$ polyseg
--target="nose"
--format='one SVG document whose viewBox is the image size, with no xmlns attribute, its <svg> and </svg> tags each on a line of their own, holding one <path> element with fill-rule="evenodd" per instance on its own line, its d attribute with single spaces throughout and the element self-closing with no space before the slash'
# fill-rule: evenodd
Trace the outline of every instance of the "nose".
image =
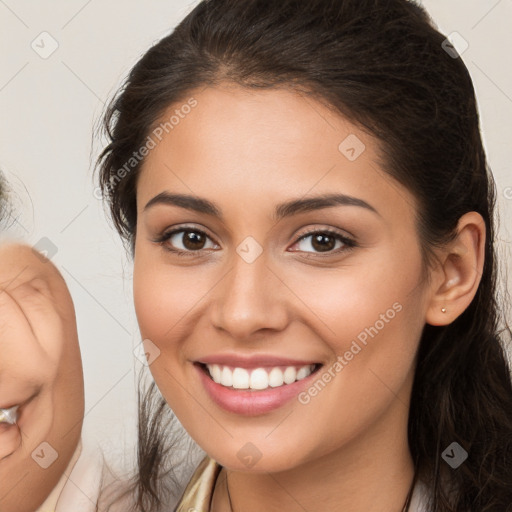
<svg viewBox="0 0 512 512">
<path fill-rule="evenodd" d="M 236 253 L 233 258 L 233 263 L 230 269 L 221 281 L 215 288 L 211 313 L 212 322 L 215 327 L 230 334 L 234 339 L 246 341 L 256 334 L 266 334 L 270 331 L 280 331 L 286 328 L 289 320 L 288 300 L 290 299 L 290 292 L 275 270 L 270 267 L 264 253 L 250 264 Z"/>
</svg>

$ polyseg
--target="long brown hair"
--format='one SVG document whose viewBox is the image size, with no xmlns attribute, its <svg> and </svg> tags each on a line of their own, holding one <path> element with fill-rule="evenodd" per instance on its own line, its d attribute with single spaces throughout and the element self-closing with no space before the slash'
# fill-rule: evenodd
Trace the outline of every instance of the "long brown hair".
<svg viewBox="0 0 512 512">
<path fill-rule="evenodd" d="M 123 87 L 109 105 L 104 117 L 104 128 L 109 140 L 98 161 L 100 183 L 115 225 L 124 240 L 133 248 L 136 223 L 136 185 L 141 163 L 125 168 L 134 151 L 140 148 L 168 106 L 184 100 L 196 88 L 228 81 L 250 88 L 289 87 L 325 103 L 378 138 L 384 150 L 386 171 L 415 195 L 419 203 L 417 224 L 427 264 L 434 248 L 444 243 L 454 235 L 459 217 L 472 210 L 483 216 L 487 231 L 484 268 L 479 288 L 470 306 L 452 324 L 442 327 L 425 326 L 420 343 L 408 425 L 409 446 L 420 478 L 428 485 L 431 499 L 427 509 L 432 512 L 503 512 L 512 509 L 512 383 L 503 343 L 510 338 L 510 329 L 501 327 L 497 301 L 494 221 L 495 187 L 482 144 L 477 108 L 472 80 L 461 58 L 446 50 L 445 36 L 436 30 L 425 11 L 414 2 L 403 0 L 204 0 L 168 35 L 147 51 L 131 71 Z M 137 509 L 150 512 L 165 506 L 163 488 L 174 485 L 161 475 L 161 454 L 171 440 L 159 426 L 168 412 L 159 398 L 161 407 L 141 408 L 139 422 L 139 473 L 136 480 Z M 455 441 L 470 455 L 457 470 L 450 468 L 441 458 L 442 451 Z"/>
</svg>

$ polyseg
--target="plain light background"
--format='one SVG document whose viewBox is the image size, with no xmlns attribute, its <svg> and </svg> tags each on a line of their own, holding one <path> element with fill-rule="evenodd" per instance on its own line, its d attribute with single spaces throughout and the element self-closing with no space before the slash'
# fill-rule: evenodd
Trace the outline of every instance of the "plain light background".
<svg viewBox="0 0 512 512">
<path fill-rule="evenodd" d="M 92 178 L 92 167 L 101 143 L 92 143 L 92 133 L 104 106 L 133 65 L 150 46 L 167 34 L 198 3 L 181 0 L 155 0 L 148 2 L 129 0 L 57 0 L 34 2 L 27 0 L 0 0 L 0 165 L 12 188 L 16 212 L 11 220 L 10 234 L 34 245 L 44 238 L 50 240 L 56 251 L 52 258 L 65 277 L 75 302 L 86 385 L 86 412 L 83 435 L 87 442 L 98 443 L 107 454 L 121 456 L 129 464 L 134 453 L 136 416 L 135 376 L 142 366 L 132 351 L 140 342 L 132 301 L 130 263 L 116 233 L 108 222 Z M 479 103 L 485 145 L 497 185 L 501 224 L 499 233 L 500 249 L 507 267 L 511 267 L 512 184 L 511 161 L 512 75 L 509 52 L 512 47 L 512 0 L 424 0 L 424 4 L 441 31 L 446 34 L 457 32 L 469 45 L 462 55 L 473 78 Z M 508 289 L 512 290 L 512 275 L 509 271 Z M 51 48 L 58 45 L 54 53 L 44 59 Z"/>
</svg>

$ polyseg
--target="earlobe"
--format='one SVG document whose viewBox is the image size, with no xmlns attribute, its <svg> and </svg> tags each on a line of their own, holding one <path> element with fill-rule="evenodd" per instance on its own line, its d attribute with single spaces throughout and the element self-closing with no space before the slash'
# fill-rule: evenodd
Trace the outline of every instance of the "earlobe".
<svg viewBox="0 0 512 512">
<path fill-rule="evenodd" d="M 484 262 L 486 230 L 484 221 L 481 215 L 476 212 L 469 212 L 460 218 L 457 229 L 457 236 L 443 248 L 439 254 L 440 266 L 439 271 L 443 277 L 440 284 L 436 283 L 436 288 L 432 289 L 432 295 L 427 310 L 426 323 L 437 326 L 447 325 L 453 322 L 469 305 L 473 299 L 480 283 Z"/>
</svg>

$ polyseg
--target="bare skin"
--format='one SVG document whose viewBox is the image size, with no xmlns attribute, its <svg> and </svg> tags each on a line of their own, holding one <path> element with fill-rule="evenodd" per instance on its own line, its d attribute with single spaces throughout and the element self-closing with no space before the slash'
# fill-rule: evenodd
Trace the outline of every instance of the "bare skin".
<svg viewBox="0 0 512 512">
<path fill-rule="evenodd" d="M 164 397 L 195 441 L 223 467 L 221 477 L 227 473 L 233 510 L 246 512 L 269 511 L 400 512 L 412 480 L 413 466 L 407 440 L 407 420 L 418 345 L 424 324 L 443 325 L 451 322 L 468 307 L 477 289 L 483 264 L 484 224 L 480 215 L 471 212 L 459 220 L 459 236 L 447 247 L 437 250 L 438 263 L 426 273 L 415 223 L 416 203 L 412 194 L 382 170 L 378 141 L 323 105 L 287 90 L 251 91 L 228 85 L 191 92 L 198 104 L 148 155 L 137 185 L 138 216 L 134 266 L 134 298 L 141 333 L 161 351 L 150 368 Z M 295 398 L 275 409 L 261 414 L 238 414 L 221 407 L 206 393 L 196 362 L 210 355 L 238 356 L 271 355 L 319 363 L 316 378 L 321 378 L 343 356 L 345 363 L 319 392 L 306 392 L 307 404 Z M 278 203 L 336 193 L 351 196 L 360 202 L 297 212 L 278 221 L 272 216 Z M 149 202 L 162 193 L 194 195 L 215 203 L 223 218 L 160 201 Z M 337 147 L 351 134 L 365 144 L 365 150 L 352 162 Z M 203 246 L 187 244 L 182 232 L 162 241 L 162 234 L 179 227 L 205 234 Z M 211 509 L 216 512 L 230 511 L 224 478 L 219 478 Z M 250 235 L 263 252 L 249 264 L 236 249 Z M 327 229 L 335 231 L 328 251 L 313 243 L 312 230 L 320 234 Z M 249 468 L 243 456 L 249 444 L 256 447 L 261 458 Z M 372 325 L 376 330 L 352 357 L 345 355 Z M 353 248 L 335 234 L 355 242 Z M 170 248 L 189 253 L 181 257 Z"/>
<path fill-rule="evenodd" d="M 0 435 L 0 511 L 5 512 L 32 512 L 39 507 L 57 484 L 68 464 L 78 444 L 82 426 L 84 407 L 83 377 L 73 304 L 66 285 L 60 274 L 51 262 L 45 261 L 35 254 L 30 247 L 14 244 L 0 246 L 0 380 L 0 408 L 20 403 L 18 424 L 7 430 L 4 425 Z"/>
</svg>

